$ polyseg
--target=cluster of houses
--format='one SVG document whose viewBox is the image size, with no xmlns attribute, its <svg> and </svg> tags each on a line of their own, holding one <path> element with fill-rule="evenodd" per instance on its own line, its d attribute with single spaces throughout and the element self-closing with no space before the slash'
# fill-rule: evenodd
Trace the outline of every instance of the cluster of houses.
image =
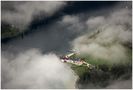
<svg viewBox="0 0 133 90">
<path fill-rule="evenodd" d="M 65 63 L 69 63 L 74 64 L 79 66 L 84 64 L 88 67 L 91 68 L 92 66 L 92 65 L 86 62 L 85 62 L 83 58 L 73 58 L 72 56 L 76 54 L 74 53 L 72 53 L 65 56 L 61 57 L 60 56 L 60 60 Z"/>
<path fill-rule="evenodd" d="M 65 62 L 74 64 L 79 65 L 81 65 L 85 62 L 83 60 L 79 60 L 75 61 L 77 60 L 67 59 L 61 59 L 62 62 Z"/>
<path fill-rule="evenodd" d="M 61 61 L 64 62 L 70 63 L 78 65 L 82 65 L 84 62 L 85 61 L 79 58 L 74 58 L 70 57 L 74 55 L 74 53 L 73 53 L 70 54 L 63 57 L 60 57 Z"/>
</svg>

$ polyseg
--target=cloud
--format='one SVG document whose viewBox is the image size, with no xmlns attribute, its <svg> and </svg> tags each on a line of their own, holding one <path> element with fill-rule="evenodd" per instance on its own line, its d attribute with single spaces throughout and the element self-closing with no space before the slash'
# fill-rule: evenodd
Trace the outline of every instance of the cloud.
<svg viewBox="0 0 133 90">
<path fill-rule="evenodd" d="M 121 89 L 126 88 L 127 89 L 131 89 L 132 85 L 131 82 L 132 84 L 132 79 L 131 78 L 127 80 L 116 80 L 110 83 L 110 85 L 105 88 L 110 89 L 117 89 L 117 88 Z"/>
<path fill-rule="evenodd" d="M 85 21 L 82 20 L 82 18 L 80 18 L 80 15 L 65 15 L 60 19 L 62 20 L 58 21 L 58 25 L 59 24 L 65 28 L 65 30 L 69 30 L 68 31 L 75 34 L 76 32 L 78 34 L 84 32 L 84 28 L 87 27 L 85 25 Z"/>
<path fill-rule="evenodd" d="M 108 60 L 109 62 L 116 63 L 124 63 L 128 61 L 129 59 L 129 58 L 128 54 L 127 49 L 124 45 L 126 44 L 130 45 L 132 41 L 132 35 L 131 22 L 132 18 L 131 14 L 131 10 L 126 8 L 127 9 L 121 9 L 117 11 L 117 10 L 115 11 L 111 14 L 107 16 L 98 16 L 91 18 L 88 19 L 86 23 L 88 26 L 88 31 L 91 30 L 95 30 L 95 32 L 91 33 L 89 32 L 81 36 L 80 36 L 74 40 L 72 44 L 73 44 L 73 49 L 76 50 L 82 54 L 86 54 L 91 56 L 95 58 L 98 58 Z"/>
<path fill-rule="evenodd" d="M 79 17 L 74 16 L 70 15 L 66 15 L 62 18 L 62 22 L 65 23 L 72 24 L 80 22 L 79 21 Z"/>
<path fill-rule="evenodd" d="M 69 66 L 61 62 L 60 61 L 58 57 L 54 54 L 51 54 L 43 55 L 37 50 L 34 49 L 26 51 L 23 53 L 18 54 L 20 55 L 15 56 L 15 58 L 13 59 L 7 54 L 10 54 L 6 52 L 6 53 L 8 56 L 7 58 L 5 54 L 2 54 L 2 88 L 13 89 L 43 89 L 48 88 L 46 89 L 58 88 L 56 89 L 63 88 L 75 88 L 75 84 L 77 77 L 74 73 Z"/>
<path fill-rule="evenodd" d="M 105 18 L 102 16 L 98 16 L 96 17 L 90 18 L 86 23 L 88 26 L 88 28 L 93 28 L 91 29 L 96 28 L 104 24 L 105 22 Z M 102 20 L 102 24 L 101 22 Z"/>
<path fill-rule="evenodd" d="M 29 25 L 36 15 L 41 14 L 45 15 L 45 17 L 48 17 L 52 15 L 60 9 L 64 7 L 63 6 L 67 5 L 66 4 L 65 2 L 60 2 L 60 1 L 58 2 L 54 1 L 56 2 L 52 1 L 54 2 L 44 1 L 43 2 L 41 1 L 39 2 L 20 2 L 22 3 L 18 2 L 2 2 L 2 21 L 6 22 L 12 25 L 14 25 L 22 30 L 26 28 Z M 8 8 L 7 6 L 8 4 Z"/>
</svg>

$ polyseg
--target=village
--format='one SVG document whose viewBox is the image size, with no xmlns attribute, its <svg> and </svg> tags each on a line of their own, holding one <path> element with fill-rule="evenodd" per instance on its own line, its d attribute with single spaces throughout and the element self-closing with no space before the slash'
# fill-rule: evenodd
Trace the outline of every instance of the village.
<svg viewBox="0 0 133 90">
<path fill-rule="evenodd" d="M 75 55 L 75 53 L 71 53 L 65 56 L 61 57 L 60 56 L 60 60 L 65 63 L 69 63 L 79 66 L 84 65 L 91 69 L 93 68 L 91 67 L 95 67 L 94 66 L 86 62 L 85 62 L 84 58 L 72 58 L 73 55 Z"/>
</svg>

